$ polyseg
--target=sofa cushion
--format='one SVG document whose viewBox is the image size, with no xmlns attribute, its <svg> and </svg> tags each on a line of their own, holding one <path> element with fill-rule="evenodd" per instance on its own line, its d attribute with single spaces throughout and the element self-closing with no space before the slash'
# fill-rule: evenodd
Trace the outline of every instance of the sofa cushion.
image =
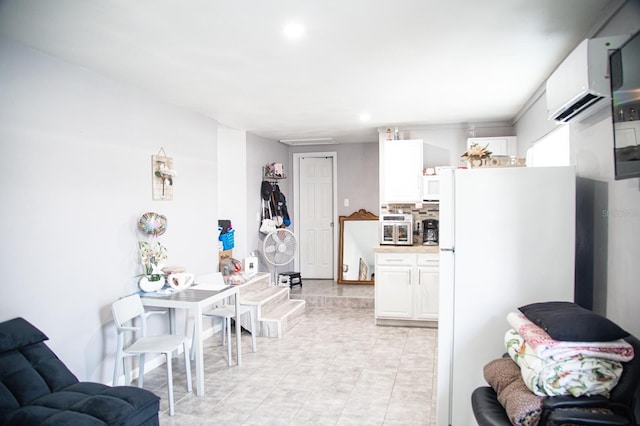
<svg viewBox="0 0 640 426">
<path fill-rule="evenodd" d="M 518 308 L 527 318 L 547 332 L 554 339 L 560 341 L 593 342 L 617 340 L 628 336 L 629 334 L 607 318 L 597 314 L 574 303 L 559 301 L 535 303 Z"/>
<path fill-rule="evenodd" d="M 0 323 L 0 353 L 25 346 L 34 343 L 36 343 L 48 340 L 48 337 L 38 329 L 22 318 L 18 317 L 11 320 Z"/>
<path fill-rule="evenodd" d="M 131 386 L 124 386 L 110 387 L 99 383 L 81 382 L 72 385 L 58 392 L 46 395 L 32 402 L 33 403 L 10 414 L 3 425 L 58 425 L 62 424 L 77 425 L 140 425 L 150 418 L 157 417 L 159 398 L 151 392 Z"/>
<path fill-rule="evenodd" d="M 16 400 L 20 407 L 27 405 L 38 398 L 64 388 L 79 381 L 44 343 L 39 342 L 17 349 L 0 353 L 0 382 L 4 390 L 0 390 L 0 413 L 14 406 Z"/>
</svg>

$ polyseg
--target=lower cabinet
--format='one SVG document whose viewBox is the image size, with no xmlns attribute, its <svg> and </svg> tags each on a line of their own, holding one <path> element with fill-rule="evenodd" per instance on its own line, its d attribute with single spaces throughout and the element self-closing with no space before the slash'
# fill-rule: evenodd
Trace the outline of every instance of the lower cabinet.
<svg viewBox="0 0 640 426">
<path fill-rule="evenodd" d="M 392 324 L 397 321 L 406 321 L 421 322 L 425 322 L 425 325 L 432 325 L 438 318 L 438 310 L 439 262 L 437 253 L 376 253 L 375 311 L 376 322 L 380 324 Z"/>
</svg>

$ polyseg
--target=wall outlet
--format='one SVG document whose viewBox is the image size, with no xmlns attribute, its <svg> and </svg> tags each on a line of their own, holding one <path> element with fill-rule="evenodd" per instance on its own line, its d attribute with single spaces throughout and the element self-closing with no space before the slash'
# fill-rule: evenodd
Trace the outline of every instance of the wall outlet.
<svg viewBox="0 0 640 426">
<path fill-rule="evenodd" d="M 350 199 L 346 198 L 344 200 L 344 207 L 348 207 L 349 205 L 349 200 Z"/>
</svg>

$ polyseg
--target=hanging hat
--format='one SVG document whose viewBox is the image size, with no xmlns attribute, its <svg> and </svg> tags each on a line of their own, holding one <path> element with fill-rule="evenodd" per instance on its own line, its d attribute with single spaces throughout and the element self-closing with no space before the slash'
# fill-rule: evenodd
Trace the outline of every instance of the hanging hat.
<svg viewBox="0 0 640 426">
<path fill-rule="evenodd" d="M 267 181 L 262 181 L 261 190 L 261 195 L 264 200 L 269 200 L 273 191 L 272 185 Z"/>
</svg>

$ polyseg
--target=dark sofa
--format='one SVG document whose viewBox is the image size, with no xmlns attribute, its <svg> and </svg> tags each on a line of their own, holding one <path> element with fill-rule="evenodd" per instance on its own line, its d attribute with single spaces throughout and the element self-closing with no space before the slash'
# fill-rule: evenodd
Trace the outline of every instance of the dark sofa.
<svg viewBox="0 0 640 426">
<path fill-rule="evenodd" d="M 99 383 L 80 382 L 44 342 L 49 337 L 22 318 L 16 318 L 0 324 L 0 426 L 55 425 L 101 425 L 143 426 L 158 425 L 159 397 L 146 390 L 129 386 L 110 387 Z"/>
</svg>

